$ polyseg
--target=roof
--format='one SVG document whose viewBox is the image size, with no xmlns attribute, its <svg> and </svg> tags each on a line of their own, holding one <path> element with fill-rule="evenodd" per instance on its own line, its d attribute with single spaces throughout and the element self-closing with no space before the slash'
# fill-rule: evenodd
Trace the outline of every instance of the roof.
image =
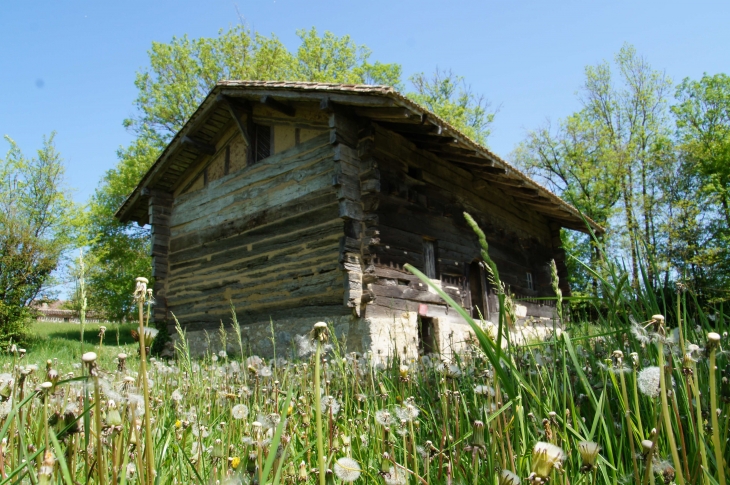
<svg viewBox="0 0 730 485">
<path fill-rule="evenodd" d="M 218 130 L 231 121 L 233 109 L 227 100 L 266 102 L 280 109 L 287 109 L 287 102 L 306 101 L 319 101 L 323 107 L 334 105 L 347 106 L 359 116 L 367 118 L 407 138 L 420 148 L 434 153 L 439 157 L 471 172 L 489 183 L 496 185 L 506 193 L 564 227 L 587 232 L 586 222 L 594 232 L 604 232 L 602 227 L 581 213 L 574 207 L 483 146 L 477 143 L 437 115 L 388 86 L 280 81 L 247 81 L 225 80 L 217 83 L 196 111 L 171 141 L 115 214 L 123 222 L 133 220 L 146 224 L 147 208 L 145 201 L 151 188 L 170 192 L 177 181 L 186 175 L 187 171 L 197 160 L 204 145 L 213 140 Z M 195 143 L 190 142 L 191 134 L 195 135 Z"/>
</svg>

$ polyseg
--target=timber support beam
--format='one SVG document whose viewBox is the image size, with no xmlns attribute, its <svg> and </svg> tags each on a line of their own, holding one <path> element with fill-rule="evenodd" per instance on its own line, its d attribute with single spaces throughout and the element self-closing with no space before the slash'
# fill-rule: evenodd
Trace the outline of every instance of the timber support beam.
<svg viewBox="0 0 730 485">
<path fill-rule="evenodd" d="M 260 98 L 260 102 L 266 106 L 274 110 L 291 117 L 295 116 L 296 112 L 295 108 L 287 104 L 281 102 L 269 95 L 265 95 Z"/>
<path fill-rule="evenodd" d="M 244 106 L 229 97 L 219 94 L 216 99 L 219 102 L 226 106 L 231 116 L 235 122 L 243 139 L 247 146 L 251 146 L 247 128 L 241 119 L 244 112 L 251 113 L 251 108 L 248 103 Z"/>
<path fill-rule="evenodd" d="M 205 143 L 190 137 L 191 136 L 184 136 L 181 141 L 182 145 L 190 147 L 201 153 L 209 155 L 214 155 L 216 151 L 215 146 Z"/>
</svg>

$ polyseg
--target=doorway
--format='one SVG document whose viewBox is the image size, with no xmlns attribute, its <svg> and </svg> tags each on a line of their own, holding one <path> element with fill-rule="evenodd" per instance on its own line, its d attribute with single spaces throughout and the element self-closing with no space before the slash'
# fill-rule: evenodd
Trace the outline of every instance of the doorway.
<svg viewBox="0 0 730 485">
<path fill-rule="evenodd" d="M 486 288 L 487 290 L 486 277 L 484 269 L 479 261 L 473 261 L 468 268 L 468 279 L 470 311 L 472 318 L 477 319 L 482 318 L 489 321 Z"/>
<path fill-rule="evenodd" d="M 418 347 L 419 355 L 425 355 L 431 353 L 438 353 L 437 337 L 436 332 L 436 323 L 433 317 L 418 316 Z"/>
</svg>

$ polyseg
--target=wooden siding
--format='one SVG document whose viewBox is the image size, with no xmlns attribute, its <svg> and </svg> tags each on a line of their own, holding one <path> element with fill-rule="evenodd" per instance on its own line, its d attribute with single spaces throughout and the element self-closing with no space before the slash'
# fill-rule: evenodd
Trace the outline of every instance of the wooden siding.
<svg viewBox="0 0 730 485">
<path fill-rule="evenodd" d="M 477 237 L 464 221 L 463 212 L 467 211 L 479 222 L 490 244 L 490 255 L 497 265 L 503 282 L 515 293 L 521 296 L 552 296 L 548 263 L 553 258 L 564 260 L 556 245 L 555 231 L 544 217 L 507 195 L 496 185 L 490 185 L 464 169 L 439 159 L 431 153 L 418 149 L 401 136 L 376 125 L 369 152 L 373 167 L 377 167 L 377 186 L 379 190 L 367 197 L 365 218 L 371 221 L 370 232 L 375 235 L 368 248 L 370 266 L 369 289 L 375 298 L 374 303 L 368 306 L 367 317 L 392 314 L 392 310 L 415 311 L 419 303 L 443 305 L 439 297 L 402 268 L 405 263 L 424 269 L 424 238 L 436 241 L 437 275 L 443 288 L 464 305 L 471 306 L 468 281 L 469 264 L 480 257 Z M 527 288 L 527 272 L 533 273 L 534 289 Z"/>
<path fill-rule="evenodd" d="M 183 324 L 217 324 L 222 319 L 227 321 L 231 301 L 244 321 L 288 311 L 296 315 L 296 309 L 320 306 L 342 306 L 344 279 L 338 261 L 340 242 L 344 230 L 333 180 L 335 174 L 334 149 L 326 133 L 285 150 L 258 163 L 208 182 L 207 186 L 195 192 L 182 194 L 175 199 L 170 220 L 169 274 L 166 282 L 168 307 Z"/>
</svg>

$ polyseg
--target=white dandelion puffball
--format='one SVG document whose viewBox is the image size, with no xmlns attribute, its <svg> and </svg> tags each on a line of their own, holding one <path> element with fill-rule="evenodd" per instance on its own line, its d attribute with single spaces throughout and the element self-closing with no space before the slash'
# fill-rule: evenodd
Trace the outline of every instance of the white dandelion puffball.
<svg viewBox="0 0 730 485">
<path fill-rule="evenodd" d="M 401 471 L 401 470 L 394 467 L 390 467 L 389 472 L 383 476 L 386 485 L 406 485 L 406 479 L 405 472 Z"/>
<path fill-rule="evenodd" d="M 647 367 L 640 371 L 637 378 L 637 385 L 640 392 L 649 397 L 654 398 L 660 395 L 660 368 L 655 366 Z"/>
<path fill-rule="evenodd" d="M 375 418 L 376 422 L 382 426 L 389 426 L 393 425 L 396 421 L 395 417 L 390 413 L 386 410 L 382 409 L 375 412 Z"/>
<path fill-rule="evenodd" d="M 361 473 L 361 469 L 357 461 L 348 457 L 342 457 L 337 460 L 334 465 L 333 470 L 336 476 L 340 478 L 344 482 L 353 482 L 359 478 Z"/>
<path fill-rule="evenodd" d="M 398 418 L 405 421 L 410 422 L 417 418 L 419 414 L 419 410 L 411 404 L 408 404 L 402 407 L 396 407 L 395 411 Z"/>
<path fill-rule="evenodd" d="M 321 402 L 321 409 L 323 413 L 328 413 L 331 411 L 333 416 L 337 414 L 340 409 L 340 405 L 337 401 L 333 396 L 323 396 Z"/>
<path fill-rule="evenodd" d="M 232 408 L 231 412 L 233 418 L 238 420 L 246 418 L 249 414 L 249 410 L 247 406 L 243 404 L 237 404 Z"/>
</svg>

